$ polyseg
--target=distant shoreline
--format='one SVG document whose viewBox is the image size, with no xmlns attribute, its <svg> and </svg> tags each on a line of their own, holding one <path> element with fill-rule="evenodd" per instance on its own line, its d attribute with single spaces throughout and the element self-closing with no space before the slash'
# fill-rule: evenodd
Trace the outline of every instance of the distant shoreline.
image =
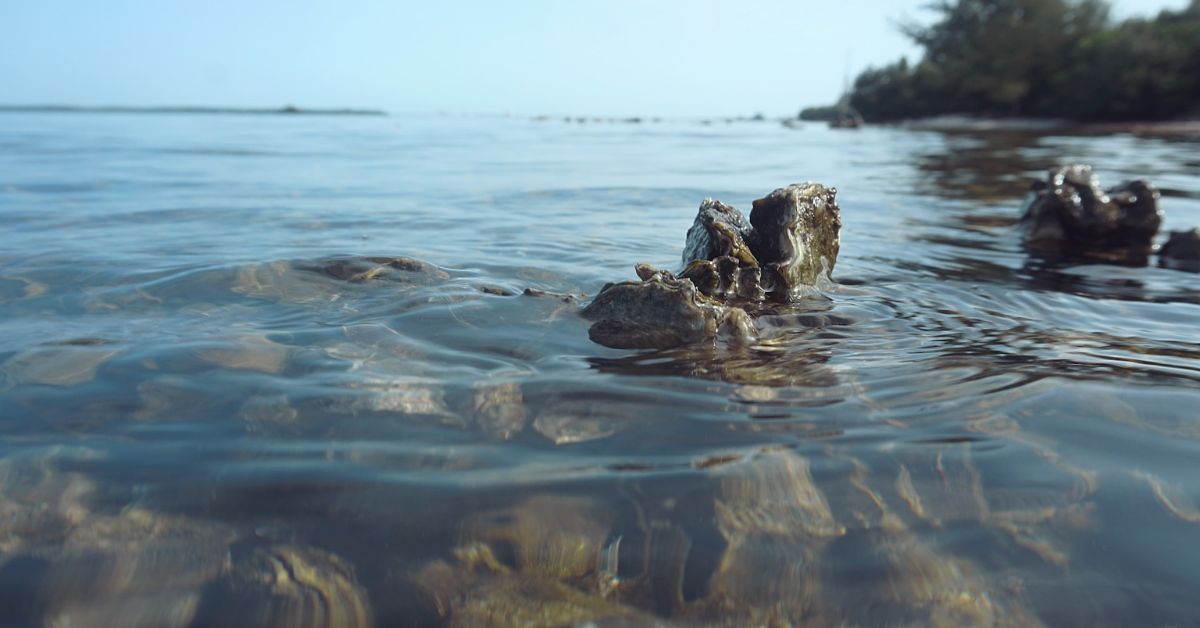
<svg viewBox="0 0 1200 628">
<path fill-rule="evenodd" d="M 286 106 L 275 108 L 208 107 L 204 106 L 84 106 L 62 105 L 0 105 L 0 113 L 111 113 L 188 114 L 257 115 L 310 115 L 333 116 L 387 116 L 386 111 L 375 109 L 359 109 L 347 108 L 329 109 Z"/>
</svg>

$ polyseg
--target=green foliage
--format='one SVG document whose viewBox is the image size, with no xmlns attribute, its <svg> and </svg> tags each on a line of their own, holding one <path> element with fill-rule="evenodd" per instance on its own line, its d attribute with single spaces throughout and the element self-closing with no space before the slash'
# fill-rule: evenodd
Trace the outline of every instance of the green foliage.
<svg viewBox="0 0 1200 628">
<path fill-rule="evenodd" d="M 1153 20 L 1129 20 L 1112 26 L 1108 6 L 1103 0 L 942 0 L 932 6 L 941 18 L 930 26 L 906 25 L 902 30 L 925 49 L 923 59 L 912 67 L 904 60 L 878 69 L 870 68 L 857 76 L 850 102 L 869 120 L 891 120 L 949 113 L 1103 119 L 1159 118 L 1195 113 L 1200 99 L 1200 0 L 1179 12 L 1165 11 Z"/>
<path fill-rule="evenodd" d="M 799 112 L 798 119 L 806 121 L 830 121 L 834 120 L 838 117 L 840 109 L 839 105 L 830 105 L 828 106 L 817 106 L 804 108 Z"/>
</svg>

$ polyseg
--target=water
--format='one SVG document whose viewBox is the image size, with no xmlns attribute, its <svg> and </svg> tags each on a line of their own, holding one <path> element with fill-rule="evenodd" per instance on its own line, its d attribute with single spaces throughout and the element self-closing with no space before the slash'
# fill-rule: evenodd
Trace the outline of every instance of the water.
<svg viewBox="0 0 1200 628">
<path fill-rule="evenodd" d="M 1012 227 L 1028 180 L 1055 163 L 1093 162 L 1105 182 L 1144 176 L 1162 188 L 1167 229 L 1200 225 L 1200 164 L 1195 140 L 1150 137 L 934 133 L 871 128 L 853 132 L 748 123 L 570 124 L 501 119 L 6 114 L 0 118 L 0 603 L 4 625 L 358 624 L 570 623 L 587 618 L 743 624 L 776 621 L 1144 625 L 1194 622 L 1200 571 L 1200 483 L 1192 470 L 1200 450 L 1200 276 L 1163 268 L 1064 263 L 1026 255 Z M 712 196 L 742 209 L 776 187 L 807 179 L 838 187 L 844 227 L 834 285 L 788 314 L 758 320 L 766 339 L 754 348 L 702 347 L 655 353 L 620 352 L 593 344 L 571 304 L 521 290 L 593 294 L 607 281 L 630 279 L 635 261 L 674 268 L 699 201 Z M 329 276 L 333 264 L 360 256 L 410 256 L 437 267 L 356 284 Z"/>
</svg>

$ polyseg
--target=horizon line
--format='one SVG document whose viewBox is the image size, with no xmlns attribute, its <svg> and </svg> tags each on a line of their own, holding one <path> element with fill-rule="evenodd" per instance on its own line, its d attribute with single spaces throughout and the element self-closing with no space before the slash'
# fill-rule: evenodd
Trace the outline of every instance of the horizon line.
<svg viewBox="0 0 1200 628">
<path fill-rule="evenodd" d="M 337 108 L 312 108 L 287 105 L 272 107 L 244 107 L 189 105 L 153 105 L 149 106 L 129 105 L 78 105 L 56 104 L 0 104 L 0 112 L 51 113 L 146 113 L 169 114 L 242 114 L 265 115 L 343 115 L 388 116 L 388 112 L 382 109 L 341 107 Z"/>
</svg>

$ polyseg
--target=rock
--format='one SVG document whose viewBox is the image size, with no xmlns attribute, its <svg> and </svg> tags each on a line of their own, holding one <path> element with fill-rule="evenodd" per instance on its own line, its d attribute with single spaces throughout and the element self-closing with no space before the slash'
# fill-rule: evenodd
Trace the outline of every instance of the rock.
<svg viewBox="0 0 1200 628">
<path fill-rule="evenodd" d="M 741 266 L 734 257 L 724 256 L 711 260 L 693 260 L 680 274 L 680 278 L 690 280 L 704 294 L 720 300 L 734 299 L 754 302 L 763 300 L 765 292 L 762 286 L 761 269 L 757 266 Z"/>
<path fill-rule="evenodd" d="M 583 585 L 594 578 L 598 562 L 609 535 L 611 514 L 600 504 L 588 498 L 560 495 L 537 495 L 509 508 L 482 513 L 468 520 L 463 526 L 463 540 L 467 546 L 479 543 L 506 550 L 504 554 L 511 553 L 512 569 L 522 575 L 536 575 Z"/>
<path fill-rule="evenodd" d="M 286 368 L 288 353 L 288 348 L 284 345 L 272 341 L 264 335 L 244 335 L 222 341 L 219 345 L 196 350 L 197 357 L 206 362 L 229 370 L 249 370 L 272 374 L 279 374 Z"/>
<path fill-rule="evenodd" d="M 76 386 L 93 380 L 100 366 L 119 353 L 118 349 L 102 343 L 69 341 L 43 346 L 16 354 L 0 365 L 0 384 L 5 380 L 13 385 L 36 384 L 64 387 Z"/>
<path fill-rule="evenodd" d="M 1148 252 L 1162 219 L 1157 203 L 1160 194 L 1152 185 L 1140 180 L 1128 182 L 1103 192 L 1089 165 L 1070 165 L 1049 171 L 1046 181 L 1033 183 L 1031 197 L 1020 220 L 1020 224 L 1026 244 L 1036 248 L 1066 248 L 1099 249 L 1126 248 Z"/>
<path fill-rule="evenodd" d="M 321 260 L 314 265 L 300 267 L 306 270 L 315 271 L 337 279 L 355 283 L 363 283 L 380 279 L 424 285 L 437 281 L 449 280 L 449 274 L 432 264 L 409 257 L 351 257 Z"/>
<path fill-rule="evenodd" d="M 805 183 L 776 190 L 766 197 L 753 202 L 750 221 L 755 230 L 753 249 L 763 270 L 765 290 L 776 295 L 776 301 L 790 301 L 794 289 L 804 285 L 814 285 L 821 276 L 828 277 L 832 271 L 840 248 L 840 211 L 836 203 L 836 190 L 816 183 Z"/>
<path fill-rule="evenodd" d="M 725 256 L 730 256 L 745 264 L 757 265 L 756 259 L 747 243 L 752 230 L 751 225 L 741 213 L 733 207 L 712 199 L 707 199 L 702 202 L 697 217 L 687 233 L 682 262 L 685 267 L 694 260 L 713 260 Z"/>
<path fill-rule="evenodd" d="M 581 314 L 594 322 L 588 333 L 592 340 L 605 346 L 628 349 L 664 349 L 710 340 L 720 335 L 742 342 L 755 337 L 758 333 L 745 307 L 753 305 L 756 313 L 767 298 L 778 303 L 791 302 L 801 287 L 813 285 L 832 271 L 840 245 L 840 211 L 836 203 L 836 190 L 811 182 L 779 188 L 766 197 L 755 201 L 749 221 L 733 207 L 706 198 L 687 234 L 683 255 L 684 269 L 677 275 L 640 263 L 635 269 L 641 281 L 606 285 Z"/>
<path fill-rule="evenodd" d="M 631 349 L 649 348 L 664 349 L 714 338 L 720 329 L 727 328 L 740 333 L 751 334 L 746 313 L 739 308 L 725 306 L 699 292 L 690 280 L 677 278 L 664 271 L 652 274 L 641 282 L 627 282 L 607 285 L 581 313 L 585 318 L 596 321 L 589 330 L 589 337 L 597 343 L 614 348 Z"/>
<path fill-rule="evenodd" d="M 1172 231 L 1169 236 L 1167 242 L 1162 245 L 1158 251 L 1159 259 L 1159 266 L 1195 272 L 1200 272 L 1200 227 L 1185 231 Z"/>
<path fill-rule="evenodd" d="M 225 577 L 209 591 L 198 615 L 197 625 L 248 626 L 301 626 L 311 628 L 347 628 L 375 626 L 373 612 L 365 590 L 358 583 L 352 565 L 337 555 L 314 547 L 291 545 L 275 545 L 270 547 L 259 547 L 236 559 Z"/>
</svg>

